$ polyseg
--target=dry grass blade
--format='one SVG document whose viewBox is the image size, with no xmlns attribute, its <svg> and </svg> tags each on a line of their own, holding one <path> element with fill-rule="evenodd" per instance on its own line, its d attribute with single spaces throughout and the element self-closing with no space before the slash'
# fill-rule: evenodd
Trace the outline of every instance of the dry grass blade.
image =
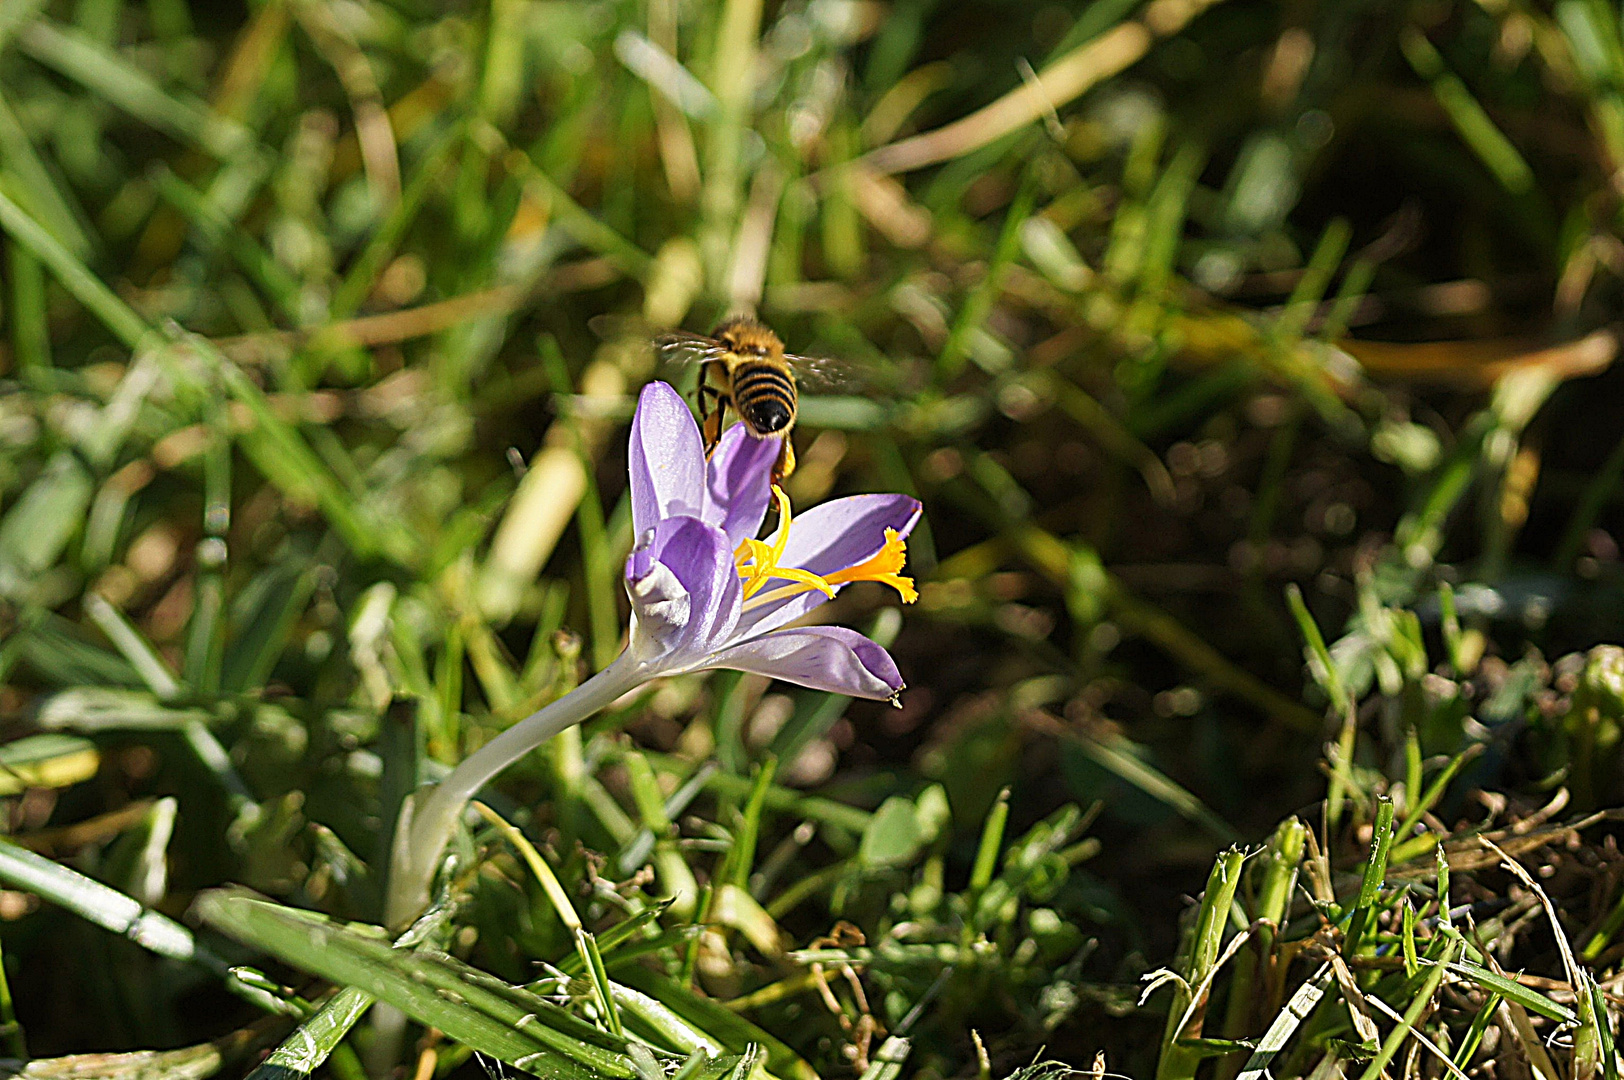
<svg viewBox="0 0 1624 1080">
<path fill-rule="evenodd" d="M 1510 372 L 1537 368 L 1560 380 L 1589 377 L 1608 369 L 1620 349 L 1617 332 L 1604 328 L 1571 342 L 1552 346 L 1519 339 L 1409 343 L 1390 343 L 1345 339 L 1339 344 L 1374 377 L 1402 379 L 1480 389 L 1490 388 Z"/>
<path fill-rule="evenodd" d="M 976 112 L 940 128 L 895 142 L 869 152 L 861 161 L 868 167 L 882 173 L 907 172 L 960 157 L 1055 112 L 1094 86 L 1133 65 L 1147 53 L 1158 38 L 1173 35 L 1208 7 L 1222 0 L 1153 0 L 1143 18 L 1124 22 L 1049 65 L 1014 90 Z"/>
<path fill-rule="evenodd" d="M 1573 950 L 1556 910 L 1547 893 L 1518 862 L 1487 837 L 1479 837 L 1478 842 L 1497 856 L 1503 866 L 1515 876 L 1536 896 L 1548 919 L 1571 987 L 1577 989 L 1581 984 L 1582 974 Z"/>
<path fill-rule="evenodd" d="M 401 195 L 401 181 L 397 142 L 372 66 L 363 52 L 332 15 L 328 5 L 307 0 L 290 0 L 297 18 L 318 50 L 332 66 L 350 99 L 355 119 L 356 134 L 367 179 L 380 212 L 394 205 Z"/>
<path fill-rule="evenodd" d="M 1420 1045 L 1441 1061 L 1445 1069 L 1459 1080 L 1472 1080 L 1454 1062 L 1433 1039 L 1417 1028 L 1411 1027 L 1410 1033 Z M 1396 1022 L 1403 1023 L 1404 1017 L 1379 998 L 1373 997 L 1368 1000 L 1374 1003 L 1377 1010 Z"/>
</svg>

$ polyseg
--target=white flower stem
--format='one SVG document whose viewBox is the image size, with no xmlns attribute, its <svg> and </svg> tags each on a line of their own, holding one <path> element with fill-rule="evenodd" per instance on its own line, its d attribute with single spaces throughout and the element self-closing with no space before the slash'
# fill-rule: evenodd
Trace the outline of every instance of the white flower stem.
<svg viewBox="0 0 1624 1080">
<path fill-rule="evenodd" d="M 604 669 L 569 693 L 508 728 L 459 764 L 439 785 L 418 791 L 403 809 L 397 832 L 385 908 L 385 925 L 399 927 L 414 919 L 428 904 L 435 870 L 467 804 L 484 785 L 521 758 L 567 728 L 581 722 L 651 677 L 648 667 L 627 651 Z"/>
</svg>

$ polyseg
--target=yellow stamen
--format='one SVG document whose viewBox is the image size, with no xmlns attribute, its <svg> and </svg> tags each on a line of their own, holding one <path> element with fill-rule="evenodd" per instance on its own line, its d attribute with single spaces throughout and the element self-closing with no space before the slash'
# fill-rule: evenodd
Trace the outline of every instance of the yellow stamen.
<svg viewBox="0 0 1624 1080">
<path fill-rule="evenodd" d="M 787 547 L 792 521 L 791 504 L 785 492 L 777 484 L 773 484 L 771 489 L 776 502 L 780 517 L 780 525 L 777 535 L 777 539 L 772 548 L 772 560 L 775 565 L 782 557 Z"/>
<path fill-rule="evenodd" d="M 743 588 L 745 599 L 752 598 L 769 580 L 776 579 L 796 582 L 795 592 L 815 589 L 832 598 L 835 590 L 822 578 L 804 569 L 780 566 L 779 563 L 787 547 L 793 516 L 788 498 L 778 486 L 774 485 L 772 491 L 778 505 L 780 524 L 776 541 L 771 544 L 755 539 L 745 539 L 735 551 L 735 564 L 744 583 Z"/>
<path fill-rule="evenodd" d="M 778 565 L 787 547 L 792 515 L 788 497 L 775 484 L 773 491 L 780 513 L 780 526 L 774 543 L 751 539 L 744 540 L 735 551 L 735 565 L 742 579 L 746 610 L 814 590 L 833 598 L 836 585 L 859 581 L 876 581 L 896 588 L 904 603 L 913 603 L 919 597 L 912 579 L 901 574 L 906 558 L 906 540 L 894 529 L 886 528 L 883 548 L 862 563 L 822 576 L 803 569 Z M 791 583 L 758 595 L 769 580 L 783 580 Z"/>
<path fill-rule="evenodd" d="M 768 577 L 787 580 L 798 583 L 797 591 L 817 590 L 823 593 L 832 599 L 836 592 L 825 579 L 804 569 L 783 567 L 774 567 Z"/>
<path fill-rule="evenodd" d="M 898 591 L 904 603 L 911 603 L 917 600 L 918 594 L 911 577 L 901 575 L 906 557 L 906 543 L 896 529 L 887 528 L 884 533 L 885 541 L 881 550 L 864 562 L 852 567 L 829 574 L 825 579 L 831 585 L 857 581 L 875 581 L 892 586 Z"/>
</svg>

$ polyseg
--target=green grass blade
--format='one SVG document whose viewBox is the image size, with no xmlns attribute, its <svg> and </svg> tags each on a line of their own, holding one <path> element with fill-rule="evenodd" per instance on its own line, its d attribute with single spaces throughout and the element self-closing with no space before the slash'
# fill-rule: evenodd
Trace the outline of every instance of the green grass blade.
<svg viewBox="0 0 1624 1080">
<path fill-rule="evenodd" d="M 1171 808 L 1221 842 L 1234 843 L 1240 838 L 1233 828 L 1202 802 L 1199 798 L 1143 759 L 1127 738 L 1118 733 L 1101 738 L 1068 731 L 1074 743 L 1103 768 Z"/>
<path fill-rule="evenodd" d="M 645 1031 L 654 1039 L 680 1052 L 702 1052 L 715 1055 L 722 1053 L 721 1044 L 691 1024 L 676 1012 L 655 998 L 620 983 L 610 982 L 614 1003 L 626 1016 L 629 1022 Z"/>
<path fill-rule="evenodd" d="M 1263 1080 L 1271 1063 L 1276 1059 L 1291 1036 L 1313 1012 L 1318 1006 L 1334 979 L 1330 963 L 1323 964 L 1311 978 L 1300 986 L 1273 1020 L 1245 1065 L 1237 1080 Z"/>
<path fill-rule="evenodd" d="M 1343 956 L 1350 957 L 1357 955 L 1367 930 L 1375 918 L 1375 908 L 1385 876 L 1393 839 L 1392 828 L 1394 808 L 1391 800 L 1384 796 L 1380 800 L 1369 853 L 1364 865 L 1360 889 L 1350 916 L 1343 947 Z"/>
<path fill-rule="evenodd" d="M 94 493 L 93 480 L 77 455 L 65 450 L 50 456 L 40 472 L 0 519 L 0 595 L 26 596 L 36 576 L 52 566 L 61 556 L 81 522 Z"/>
<path fill-rule="evenodd" d="M 757 766 L 750 795 L 742 811 L 725 864 L 726 873 L 717 875 L 723 880 L 729 881 L 740 890 L 747 890 L 749 877 L 754 867 L 756 848 L 766 796 L 777 770 L 777 759 L 769 757 Z"/>
<path fill-rule="evenodd" d="M 91 685 L 60 691 L 43 700 L 36 716 L 37 725 L 48 730 L 70 730 L 88 733 L 121 730 L 180 730 L 190 723 L 209 720 L 210 714 L 202 708 L 176 708 L 161 704 L 148 691 Z"/>
<path fill-rule="evenodd" d="M 966 298 L 943 346 L 936 359 L 936 367 L 942 378 L 951 379 L 959 374 L 972 354 L 972 338 L 983 331 L 987 320 L 997 299 L 1005 271 L 1019 254 L 1022 225 L 1032 214 L 1035 197 L 1035 172 L 1029 168 L 1007 212 L 989 263 L 982 277 Z"/>
<path fill-rule="evenodd" d="M 1503 999 L 1499 994 L 1490 992 L 1486 997 L 1482 1005 L 1474 1016 L 1472 1023 L 1456 1047 L 1452 1059 L 1455 1067 L 1464 1071 L 1477 1051 L 1490 1024 Z"/>
<path fill-rule="evenodd" d="M 904 1066 L 911 1050 L 911 1043 L 909 1039 L 897 1036 L 890 1036 L 882 1044 L 871 1060 L 869 1066 L 861 1075 L 860 1080 L 900 1080 Z"/>
<path fill-rule="evenodd" d="M 150 330 L 144 320 L 95 276 L 78 257 L 23 209 L 5 191 L 0 191 L 0 226 L 18 244 L 43 263 L 71 294 L 121 342 L 128 348 L 135 349 Z"/>
<path fill-rule="evenodd" d="M 387 942 L 268 902 L 218 891 L 200 896 L 196 907 L 204 921 L 244 942 L 263 949 L 293 965 L 387 1001 L 419 1022 L 438 1028 L 449 1037 L 518 1068 L 563 1080 L 590 1080 L 597 1077 L 635 1077 L 630 1058 L 581 1039 L 583 1026 L 536 999 L 536 1011 L 528 1011 L 466 973 L 427 956 L 393 948 Z"/>
<path fill-rule="evenodd" d="M 1399 842 L 1393 849 L 1392 862 L 1401 863 L 1411 856 L 1410 847 L 1417 838 L 1411 836 L 1413 829 L 1423 816 L 1437 805 L 1460 770 L 1484 751 L 1484 744 L 1478 743 L 1469 746 L 1450 760 L 1414 802 L 1395 832 Z"/>
<path fill-rule="evenodd" d="M 1620 1073 L 1611 1016 L 1607 1000 L 1599 984 L 1594 977 L 1587 974 L 1585 980 L 1585 990 L 1588 997 L 1597 1033 L 1598 1049 L 1604 1080 L 1619 1080 Z"/>
<path fill-rule="evenodd" d="M 26 210 L 46 227 L 72 252 L 83 259 L 93 250 L 93 242 L 81 224 L 81 216 L 39 156 L 7 99 L 0 95 L 0 163 L 16 180 L 10 187 Z"/>
<path fill-rule="evenodd" d="M 600 951 L 594 936 L 583 929 L 576 929 L 577 949 L 585 956 L 587 973 L 593 984 L 595 996 L 605 1025 L 613 1036 L 622 1037 L 624 1033 L 615 998 Z"/>
<path fill-rule="evenodd" d="M 92 593 L 86 596 L 84 603 L 86 613 L 137 671 L 153 694 L 162 699 L 173 698 L 181 691 L 181 684 L 157 651 L 119 611 L 98 594 Z"/>
<path fill-rule="evenodd" d="M 1533 1013 L 1567 1025 L 1577 1024 L 1578 1018 L 1577 1013 L 1530 988 L 1469 961 L 1458 961 L 1451 964 L 1454 971 L 1488 991 L 1495 993 Z"/>
<path fill-rule="evenodd" d="M 1194 995 L 1206 993 L 1218 964 L 1246 856 L 1240 848 L 1231 848 L 1216 858 L 1201 900 L 1180 981 L 1176 981 L 1164 1031 L 1161 1054 L 1156 1071 L 1157 1080 L 1188 1080 L 1193 1077 L 1206 1053 L 1198 1046 L 1188 1046 L 1185 1041 L 1199 1035 L 1199 1030 L 1192 1030 L 1191 1011 L 1203 1007 L 1204 1001 Z"/>
<path fill-rule="evenodd" d="M 1534 191 L 1535 175 L 1524 157 L 1496 125 L 1462 80 L 1446 68 L 1443 58 L 1422 31 L 1413 26 L 1406 26 L 1400 33 L 1400 44 L 1406 58 L 1418 75 L 1430 82 L 1435 96 L 1464 140 L 1484 165 L 1507 191 L 1517 196 Z"/>
<path fill-rule="evenodd" d="M 1347 249 L 1352 236 L 1352 228 L 1345 219 L 1336 218 L 1326 227 L 1273 329 L 1278 340 L 1284 342 L 1295 341 L 1303 335 Z"/>
<path fill-rule="evenodd" d="M 984 821 L 968 885 L 970 892 L 978 892 L 987 888 L 993 878 L 1009 814 L 1009 789 L 1005 788 L 995 800 Z"/>
<path fill-rule="evenodd" d="M 77 82 L 142 121 L 223 161 L 250 148 L 253 137 L 241 125 L 213 113 L 204 102 L 165 91 L 146 73 L 82 32 L 37 18 L 17 31 L 18 44 L 30 57 Z"/>
<path fill-rule="evenodd" d="M 1442 981 L 1449 964 L 1459 950 L 1459 939 L 1454 939 L 1446 949 L 1443 959 L 1431 967 L 1427 976 L 1412 999 L 1402 1018 L 1386 1036 L 1379 1051 L 1371 1060 L 1359 1080 L 1374 1080 L 1381 1075 L 1404 1041 L 1409 1036 L 1424 1012 L 1435 1006 L 1434 995 Z"/>
<path fill-rule="evenodd" d="M 344 277 L 334 291 L 327 316 L 334 321 L 346 319 L 358 311 L 375 286 L 378 276 L 396 252 L 403 237 L 422 211 L 427 199 L 443 176 L 452 151 L 460 143 L 463 133 L 460 127 L 446 134 L 420 160 L 412 177 L 403 188 L 401 196 L 352 262 Z"/>
<path fill-rule="evenodd" d="M 130 897 L 63 865 L 7 842 L 0 842 L 0 880 L 38 895 L 111 932 L 124 936 L 156 954 L 178 960 L 200 962 L 224 975 L 225 966 L 198 945 L 187 928 Z"/>
<path fill-rule="evenodd" d="M 582 969 L 592 982 L 598 1009 L 611 1034 L 618 1037 L 624 1034 L 601 954 L 595 937 L 584 929 L 580 919 L 564 888 L 549 864 L 519 830 L 482 803 L 475 802 L 474 807 L 517 850 L 542 887 L 561 922 L 572 932 Z"/>
<path fill-rule="evenodd" d="M 419 544 L 398 520 L 381 521 L 358 505 L 356 498 L 295 427 L 276 415 L 262 390 L 240 368 L 204 339 L 188 336 L 179 347 L 190 349 L 207 363 L 233 398 L 247 408 L 253 420 L 254 439 L 244 439 L 241 445 L 265 476 L 296 498 L 314 501 L 353 552 L 362 557 L 381 554 L 405 564 L 413 564 L 420 557 Z M 0 221 L 5 207 L 0 203 Z"/>
<path fill-rule="evenodd" d="M 1153 300 L 1165 293 L 1175 280 L 1175 268 L 1189 211 L 1189 201 L 1206 160 L 1206 152 L 1195 143 L 1185 143 L 1177 149 L 1156 182 L 1146 203 L 1144 233 L 1139 253 L 1138 282 L 1142 295 Z"/>
<path fill-rule="evenodd" d="M 263 684 L 286 647 L 295 624 L 315 588 L 317 572 L 304 560 L 291 559 L 288 565 L 273 567 L 254 578 L 239 599 L 243 610 L 222 659 L 221 687 L 228 692 L 240 692 Z"/>
<path fill-rule="evenodd" d="M 622 982 L 657 1000 L 686 1022 L 714 1039 L 731 1052 L 745 1052 L 752 1044 L 762 1047 L 767 1055 L 767 1065 L 773 1074 L 786 1080 L 817 1080 L 817 1073 L 789 1046 L 754 1024 L 735 1014 L 713 999 L 701 996 L 666 976 L 640 966 L 630 965 L 618 970 Z"/>
<path fill-rule="evenodd" d="M 1333 661 L 1323 635 L 1308 608 L 1299 587 L 1294 583 L 1287 586 L 1285 593 L 1290 610 L 1299 628 L 1312 660 L 1311 673 L 1330 699 L 1338 712 L 1342 712 L 1346 709 L 1347 695 L 1339 670 Z"/>
<path fill-rule="evenodd" d="M 247 1080 L 288 1080 L 290 1073 L 308 1077 L 327 1060 L 353 1026 L 373 1003 L 374 999 L 362 991 L 351 987 L 340 988 L 314 1015 L 302 1023 L 258 1066 L 247 1075 Z"/>
<path fill-rule="evenodd" d="M 7 261 L 12 280 L 10 323 L 12 344 L 18 369 L 42 369 L 52 366 L 52 356 L 47 314 L 46 277 L 41 263 L 25 248 L 16 244 L 8 246 Z"/>
<path fill-rule="evenodd" d="M 567 193 L 563 187 L 546 174 L 521 150 L 505 150 L 501 158 L 503 165 L 526 184 L 536 190 L 542 201 L 550 206 L 560 225 L 582 245 L 608 258 L 624 273 L 639 280 L 647 275 L 653 261 L 652 257 L 600 220 Z M 477 136 L 488 141 L 493 136 L 500 141 L 500 135 L 488 127 L 480 127 Z"/>
<path fill-rule="evenodd" d="M 715 762 L 707 762 L 687 777 L 664 802 L 665 817 L 669 820 L 677 820 L 705 788 L 707 782 L 717 769 Z M 618 862 L 622 873 L 629 875 L 646 862 L 656 840 L 654 833 L 646 826 L 641 828 L 623 845 Z"/>
<path fill-rule="evenodd" d="M 576 521 L 582 547 L 593 667 L 600 670 L 610 664 L 621 648 L 622 631 L 618 605 L 621 591 L 621 570 L 617 564 L 615 548 L 611 542 L 598 486 L 593 475 L 593 463 L 583 457 L 583 473 L 587 479 L 584 491 L 576 509 Z"/>
<path fill-rule="evenodd" d="M 164 165 L 151 171 L 151 178 L 158 193 L 193 225 L 208 247 L 217 248 L 227 253 L 276 305 L 286 320 L 293 325 L 300 324 L 302 303 L 300 283 L 256 241 L 197 190 Z"/>
<path fill-rule="evenodd" d="M 230 550 L 227 535 L 231 519 L 231 444 L 220 415 L 224 410 L 218 409 L 209 424 L 209 444 L 204 453 L 204 484 L 203 529 L 205 536 L 196 549 L 198 566 L 195 604 L 188 624 L 182 664 L 182 675 L 195 692 L 208 697 L 219 693 L 225 643 L 226 575 Z"/>
<path fill-rule="evenodd" d="M 25 1060 L 29 1057 L 24 1030 L 16 1017 L 10 981 L 5 968 L 3 951 L 0 951 L 0 1037 L 7 1052 L 19 1060 Z"/>
</svg>

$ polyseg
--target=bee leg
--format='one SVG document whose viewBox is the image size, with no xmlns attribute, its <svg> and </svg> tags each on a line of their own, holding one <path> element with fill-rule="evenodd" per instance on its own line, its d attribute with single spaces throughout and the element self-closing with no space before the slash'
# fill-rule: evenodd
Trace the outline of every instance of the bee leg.
<svg viewBox="0 0 1624 1080">
<path fill-rule="evenodd" d="M 793 445 L 789 437 L 785 435 L 781 440 L 782 445 L 779 457 L 774 467 L 771 482 L 776 486 L 793 473 L 796 466 L 796 460 Z"/>
<path fill-rule="evenodd" d="M 702 436 L 707 457 L 714 450 L 720 439 L 727 406 L 731 400 L 724 392 L 702 384 L 699 391 Z"/>
<path fill-rule="evenodd" d="M 710 385 L 708 380 L 711 364 L 707 363 L 701 366 L 696 392 L 696 396 L 705 450 L 707 457 L 719 440 L 727 400 L 723 392 Z"/>
</svg>

